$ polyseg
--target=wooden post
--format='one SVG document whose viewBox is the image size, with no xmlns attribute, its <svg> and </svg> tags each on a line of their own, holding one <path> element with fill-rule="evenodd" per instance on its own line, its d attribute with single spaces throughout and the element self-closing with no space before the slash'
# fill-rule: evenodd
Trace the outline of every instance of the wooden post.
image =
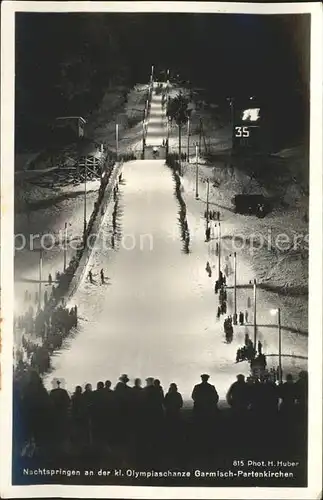
<svg viewBox="0 0 323 500">
<path fill-rule="evenodd" d="M 281 325 L 281 310 L 282 309 L 278 308 L 278 321 L 279 345 L 279 382 L 281 385 L 282 381 L 282 344 Z"/>
<path fill-rule="evenodd" d="M 118 163 L 119 157 L 119 127 L 117 122 L 116 125 L 116 159 Z"/>
<path fill-rule="evenodd" d="M 187 127 L 187 160 L 189 164 L 190 145 L 190 118 L 188 118 Z"/>
<path fill-rule="evenodd" d="M 199 173 L 198 168 L 198 146 L 197 143 L 195 147 L 196 159 L 196 199 L 200 198 L 199 197 L 198 186 L 198 177 Z"/>
<path fill-rule="evenodd" d="M 256 349 L 257 333 L 257 329 L 256 312 L 256 291 L 257 286 L 256 279 L 254 279 L 253 289 L 254 307 L 254 348 Z"/>
<path fill-rule="evenodd" d="M 207 215 L 207 228 L 209 224 L 209 179 L 207 179 L 207 203 L 206 207 Z"/>
<path fill-rule="evenodd" d="M 181 176 L 182 174 L 182 169 L 181 152 L 181 129 L 182 125 L 180 124 L 178 125 L 179 141 L 179 172 Z"/>
<path fill-rule="evenodd" d="M 38 306 L 39 310 L 41 309 L 41 305 L 42 287 L 42 270 L 43 256 L 43 252 L 42 248 L 40 248 L 39 263 L 39 289 Z M 41 242 L 40 243 L 41 245 Z"/>
<path fill-rule="evenodd" d="M 218 278 L 220 281 L 221 273 L 221 224 L 222 223 L 218 222 Z"/>
<path fill-rule="evenodd" d="M 234 314 L 236 318 L 237 312 L 237 288 L 236 290 L 237 284 L 237 277 L 236 260 L 236 252 L 234 252 Z"/>
</svg>

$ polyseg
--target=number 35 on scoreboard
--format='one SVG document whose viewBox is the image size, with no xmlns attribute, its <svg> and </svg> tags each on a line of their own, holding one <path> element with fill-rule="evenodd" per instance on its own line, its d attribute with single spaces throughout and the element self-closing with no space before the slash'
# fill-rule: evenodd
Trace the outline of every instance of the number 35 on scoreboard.
<svg viewBox="0 0 323 500">
<path fill-rule="evenodd" d="M 243 137 L 245 138 L 250 136 L 249 128 L 246 126 L 236 126 L 235 129 L 235 137 Z"/>
</svg>

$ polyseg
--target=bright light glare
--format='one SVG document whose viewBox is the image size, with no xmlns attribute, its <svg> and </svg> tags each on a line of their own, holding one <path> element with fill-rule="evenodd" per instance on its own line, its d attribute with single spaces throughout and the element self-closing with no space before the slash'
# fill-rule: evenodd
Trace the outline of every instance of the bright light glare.
<svg viewBox="0 0 323 500">
<path fill-rule="evenodd" d="M 278 313 L 278 309 L 271 309 L 270 312 L 270 314 L 274 316 L 275 315 Z"/>
<path fill-rule="evenodd" d="M 245 121 L 252 121 L 250 122 L 258 121 L 260 117 L 260 108 L 254 108 L 252 109 L 248 109 L 243 111 L 243 113 L 242 120 Z"/>
</svg>

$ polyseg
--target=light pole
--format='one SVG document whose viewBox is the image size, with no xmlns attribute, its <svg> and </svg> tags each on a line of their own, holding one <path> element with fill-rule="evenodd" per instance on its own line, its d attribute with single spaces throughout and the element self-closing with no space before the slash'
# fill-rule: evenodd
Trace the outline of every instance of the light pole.
<svg viewBox="0 0 323 500">
<path fill-rule="evenodd" d="M 117 122 L 116 124 L 116 160 L 118 163 L 119 155 L 119 126 Z"/>
<path fill-rule="evenodd" d="M 236 252 L 234 252 L 234 310 L 235 318 L 237 318 L 237 268 L 236 270 L 237 265 Z"/>
<path fill-rule="evenodd" d="M 170 130 L 170 119 L 168 116 L 167 123 L 167 141 L 169 140 Z"/>
<path fill-rule="evenodd" d="M 282 309 L 279 308 L 271 310 L 271 314 L 274 315 L 278 314 L 277 315 L 278 321 L 278 348 L 279 366 L 278 371 L 279 369 L 279 384 L 283 383 L 282 382 L 282 343 L 281 324 L 281 310 Z"/>
<path fill-rule="evenodd" d="M 221 224 L 222 223 L 218 222 L 218 278 L 220 282 L 221 272 Z"/>
<path fill-rule="evenodd" d="M 41 304 L 42 286 L 42 270 L 43 256 L 43 252 L 42 248 L 40 248 L 39 263 L 39 290 L 38 305 L 39 311 L 41 308 Z"/>
<path fill-rule="evenodd" d="M 67 222 L 65 222 L 64 233 L 64 272 L 66 271 L 67 261 Z"/>
<path fill-rule="evenodd" d="M 145 129 L 146 123 L 144 118 L 142 125 L 142 137 L 144 140 L 145 136 Z"/>
<path fill-rule="evenodd" d="M 206 216 L 207 222 L 207 228 L 209 224 L 209 179 L 207 179 L 207 203 L 206 207 L 207 217 Z"/>
<path fill-rule="evenodd" d="M 254 307 L 254 348 L 256 349 L 257 331 L 256 312 L 256 301 L 257 297 L 256 296 L 257 286 L 256 279 L 254 279 L 253 288 Z"/>
<path fill-rule="evenodd" d="M 237 263 L 236 252 L 233 253 L 234 263 L 234 320 L 235 320 L 234 324 L 237 324 Z M 230 256 L 231 258 L 231 253 Z"/>
<path fill-rule="evenodd" d="M 83 228 L 83 232 L 84 244 L 85 242 L 86 235 L 87 221 L 87 156 L 85 159 L 85 170 L 84 197 L 84 215 Z"/>
<path fill-rule="evenodd" d="M 201 149 L 202 133 L 202 120 L 200 117 L 200 123 L 199 138 L 199 152 L 201 155 Z"/>
<path fill-rule="evenodd" d="M 199 174 L 198 165 L 198 144 L 195 145 L 196 163 L 196 196 L 195 196 L 197 200 L 199 198 L 198 187 L 198 178 Z"/>
<path fill-rule="evenodd" d="M 231 121 L 232 133 L 232 141 L 234 141 L 234 135 L 235 137 L 234 130 L 234 98 L 232 97 L 227 98 L 228 102 L 229 100 L 230 108 Z"/>
<path fill-rule="evenodd" d="M 179 153 L 179 168 L 180 176 L 182 176 L 182 159 L 181 157 L 182 155 L 181 150 L 182 152 L 181 145 L 181 138 L 182 128 L 181 130 L 182 125 L 180 124 L 178 124 L 178 131 L 179 145 L 178 149 Z"/>
<path fill-rule="evenodd" d="M 187 160 L 189 164 L 190 145 L 190 119 L 188 116 L 187 127 Z"/>
</svg>

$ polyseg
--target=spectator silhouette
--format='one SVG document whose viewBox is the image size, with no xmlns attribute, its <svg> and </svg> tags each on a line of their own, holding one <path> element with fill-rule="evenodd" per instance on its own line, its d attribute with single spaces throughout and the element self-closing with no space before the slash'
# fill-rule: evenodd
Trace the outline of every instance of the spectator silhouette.
<svg viewBox="0 0 323 500">
<path fill-rule="evenodd" d="M 279 388 L 279 396 L 281 400 L 280 411 L 283 417 L 290 418 L 295 409 L 296 397 L 296 390 L 292 375 L 288 374 L 286 377 L 286 382 L 282 384 Z"/>
<path fill-rule="evenodd" d="M 265 375 L 263 379 L 261 384 L 259 384 L 260 389 L 259 394 L 259 404 L 260 402 L 259 410 L 262 415 L 263 420 L 269 420 L 273 418 L 277 414 L 278 406 L 278 396 L 279 398 L 278 388 L 274 382 L 272 382 L 269 376 Z"/>
<path fill-rule="evenodd" d="M 194 387 L 192 394 L 192 398 L 194 402 L 194 414 L 198 422 L 208 420 L 214 416 L 217 409 L 217 404 L 219 400 L 218 394 L 214 386 L 208 383 L 209 375 L 205 374 L 201 375 L 202 382 Z"/>
<path fill-rule="evenodd" d="M 51 423 L 51 407 L 49 394 L 44 387 L 41 379 L 37 372 L 31 371 L 29 375 L 29 379 L 24 388 L 22 394 L 22 406 L 25 417 L 27 439 L 35 441 L 35 444 L 40 446 L 47 444 L 48 435 Z"/>
<path fill-rule="evenodd" d="M 128 427 L 130 415 L 132 394 L 131 388 L 127 385 L 129 381 L 128 375 L 124 374 L 119 377 L 119 380 L 115 388 L 116 413 L 117 423 L 118 428 L 120 433 L 122 432 L 123 436 L 125 437 Z"/>
<path fill-rule="evenodd" d="M 154 378 L 148 377 L 146 380 L 146 386 L 144 389 L 144 404 L 145 418 L 147 423 L 149 427 L 154 426 L 159 423 L 163 416 L 163 398 L 160 386 L 157 381 L 157 385 L 154 384 Z"/>
<path fill-rule="evenodd" d="M 132 389 L 133 402 L 134 414 L 140 417 L 141 411 L 142 411 L 143 399 L 143 392 L 142 383 L 140 378 L 136 378 L 134 382 L 134 385 Z"/>
<path fill-rule="evenodd" d="M 163 403 L 164 397 L 164 392 L 159 379 L 155 379 L 153 384 L 156 389 L 156 390 L 159 394 L 161 399 L 162 404 Z"/>
<path fill-rule="evenodd" d="M 89 382 L 85 385 L 85 389 L 82 395 L 84 407 L 84 411 L 86 423 L 87 430 L 86 435 L 86 441 L 91 444 L 93 441 L 93 433 L 92 435 L 93 429 L 93 395 L 92 386 Z"/>
<path fill-rule="evenodd" d="M 142 430 L 143 413 L 144 395 L 144 391 L 142 387 L 142 382 L 140 378 L 136 378 L 134 382 L 134 386 L 132 388 L 132 399 L 133 421 L 133 428 L 136 433 Z"/>
<path fill-rule="evenodd" d="M 97 389 L 93 393 L 93 438 L 97 443 L 103 440 L 106 421 L 106 413 L 105 415 L 106 407 L 105 403 L 106 397 L 105 399 L 106 393 L 104 388 L 104 384 L 101 380 L 97 384 Z"/>
<path fill-rule="evenodd" d="M 106 394 L 107 395 L 114 392 L 113 391 L 111 388 L 112 384 L 110 380 L 106 380 L 104 386 L 104 387 Z"/>
<path fill-rule="evenodd" d="M 161 438 L 163 434 L 163 416 L 164 418 L 163 399 L 160 384 L 154 385 L 154 378 L 148 377 L 146 380 L 146 386 L 144 387 L 143 400 L 143 420 L 145 427 L 145 432 L 146 438 L 145 445 L 155 454 L 161 443 Z"/>
<path fill-rule="evenodd" d="M 70 404 L 70 399 L 68 394 L 66 390 L 61 387 L 61 383 L 58 379 L 56 382 L 56 387 L 50 391 L 50 397 L 55 414 L 55 418 L 61 419 L 66 419 L 68 415 Z"/>
<path fill-rule="evenodd" d="M 298 412 L 299 416 L 303 421 L 307 419 L 308 397 L 308 371 L 302 371 L 299 373 L 299 377 L 295 384 L 296 401 L 298 406 Z"/>
<path fill-rule="evenodd" d="M 231 386 L 228 391 L 226 398 L 228 403 L 235 412 L 240 414 L 246 411 L 248 407 L 249 402 L 248 393 L 248 388 L 245 379 L 244 375 L 239 374 L 236 381 Z"/>
<path fill-rule="evenodd" d="M 82 394 L 82 387 L 78 385 L 78 386 L 75 387 L 75 390 L 71 398 L 71 415 L 74 422 L 78 422 L 82 420 L 84 417 L 84 410 Z"/>
<path fill-rule="evenodd" d="M 84 401 L 82 391 L 82 387 L 78 385 L 75 388 L 75 390 L 71 397 L 71 407 L 72 429 L 72 443 L 76 446 L 83 444 L 84 438 L 86 431 L 86 423 L 85 414 Z"/>
<path fill-rule="evenodd" d="M 255 381 L 253 377 L 249 376 L 246 380 L 246 395 L 248 403 L 248 409 L 252 409 L 255 395 Z"/>
<path fill-rule="evenodd" d="M 183 400 L 181 394 L 178 392 L 176 383 L 171 383 L 168 391 L 165 396 L 164 402 L 165 410 L 165 414 L 167 421 L 171 424 L 175 424 L 179 422 L 180 416 L 180 411 L 183 405 Z"/>
<path fill-rule="evenodd" d="M 116 423 L 116 408 L 115 393 L 111 388 L 112 384 L 110 380 L 106 380 L 104 386 L 104 412 L 106 425 L 105 428 L 105 434 L 107 441 L 111 440 L 114 432 L 114 428 Z"/>
</svg>

